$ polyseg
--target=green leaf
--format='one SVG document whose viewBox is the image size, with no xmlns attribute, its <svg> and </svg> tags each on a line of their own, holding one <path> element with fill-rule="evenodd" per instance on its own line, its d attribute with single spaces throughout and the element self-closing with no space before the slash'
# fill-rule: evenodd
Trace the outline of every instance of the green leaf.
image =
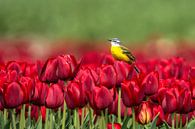
<svg viewBox="0 0 195 129">
<path fill-rule="evenodd" d="M 4 122 L 3 116 L 3 112 L 0 112 L 0 128 L 4 128 L 3 127 L 5 123 Z"/>
<path fill-rule="evenodd" d="M 170 128 L 167 122 L 165 120 L 164 123 L 166 129 L 170 129 Z"/>
<path fill-rule="evenodd" d="M 83 123 L 82 128 L 84 128 L 84 129 L 88 127 L 89 125 L 89 112 L 85 117 Z"/>
<path fill-rule="evenodd" d="M 39 117 L 38 122 L 35 124 L 37 124 L 36 129 L 42 129 L 42 117 Z"/>
<path fill-rule="evenodd" d="M 10 129 L 10 126 L 11 120 L 8 120 L 5 125 L 4 128 L 5 129 Z"/>
<path fill-rule="evenodd" d="M 127 129 L 129 127 L 127 127 L 130 117 L 127 117 L 123 123 L 122 128 L 123 129 Z"/>
<path fill-rule="evenodd" d="M 155 116 L 155 117 L 152 122 L 151 127 L 150 129 L 156 129 L 156 124 L 158 119 L 159 113 Z"/>
<path fill-rule="evenodd" d="M 190 121 L 187 126 L 187 129 L 195 129 L 195 119 L 194 119 Z"/>
</svg>

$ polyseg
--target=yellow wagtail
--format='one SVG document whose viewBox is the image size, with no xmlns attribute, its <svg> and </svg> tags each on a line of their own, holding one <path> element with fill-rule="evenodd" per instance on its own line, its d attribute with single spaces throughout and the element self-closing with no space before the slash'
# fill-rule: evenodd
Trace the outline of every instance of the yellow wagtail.
<svg viewBox="0 0 195 129">
<path fill-rule="evenodd" d="M 125 47 L 120 44 L 121 43 L 119 39 L 117 38 L 111 38 L 113 39 L 109 39 L 109 40 L 111 44 L 111 53 L 112 55 L 115 59 L 127 62 L 129 64 L 131 64 L 135 62 L 136 60 L 136 59 L 133 55 L 129 50 L 129 49 Z M 138 74 L 140 72 L 138 68 L 134 65 L 134 68 Z"/>
</svg>

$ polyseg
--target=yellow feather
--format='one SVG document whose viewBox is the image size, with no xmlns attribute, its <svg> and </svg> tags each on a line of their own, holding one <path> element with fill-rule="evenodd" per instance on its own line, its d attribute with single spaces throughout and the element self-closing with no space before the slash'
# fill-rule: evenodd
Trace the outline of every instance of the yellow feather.
<svg viewBox="0 0 195 129">
<path fill-rule="evenodd" d="M 131 61 L 127 55 L 123 53 L 123 51 L 121 47 L 119 46 L 112 46 L 111 48 L 111 52 L 114 58 L 118 60 L 121 60 L 127 62 L 131 62 Z"/>
</svg>

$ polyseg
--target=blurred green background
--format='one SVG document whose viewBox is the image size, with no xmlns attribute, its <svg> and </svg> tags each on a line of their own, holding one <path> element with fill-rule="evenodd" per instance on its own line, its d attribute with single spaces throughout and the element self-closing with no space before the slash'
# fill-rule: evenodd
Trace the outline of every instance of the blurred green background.
<svg viewBox="0 0 195 129">
<path fill-rule="evenodd" d="M 87 39 L 100 40 L 112 37 L 119 37 L 124 40 L 133 41 L 141 41 L 146 39 L 151 36 L 158 36 L 167 37 L 173 39 L 195 39 L 195 15 L 194 10 L 195 0 L 0 0 L 0 37 L 42 37 L 50 39 L 68 38 L 75 39 Z"/>
</svg>

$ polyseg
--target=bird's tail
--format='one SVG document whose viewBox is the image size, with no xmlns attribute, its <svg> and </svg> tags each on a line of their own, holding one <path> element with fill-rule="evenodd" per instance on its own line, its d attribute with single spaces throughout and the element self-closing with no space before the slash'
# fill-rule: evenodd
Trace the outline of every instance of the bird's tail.
<svg viewBox="0 0 195 129">
<path fill-rule="evenodd" d="M 134 68 L 138 75 L 140 72 L 140 71 L 134 64 Z"/>
</svg>

